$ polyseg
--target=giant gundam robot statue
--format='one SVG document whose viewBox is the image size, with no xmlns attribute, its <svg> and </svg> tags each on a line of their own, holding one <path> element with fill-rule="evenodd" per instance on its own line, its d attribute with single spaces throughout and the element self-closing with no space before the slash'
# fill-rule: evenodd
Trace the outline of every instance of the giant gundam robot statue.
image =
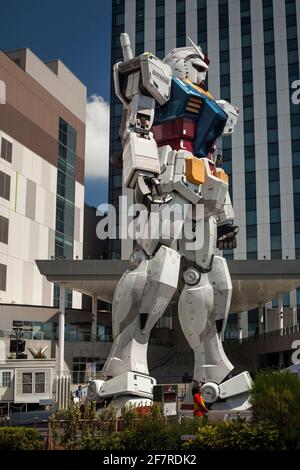
<svg viewBox="0 0 300 470">
<path fill-rule="evenodd" d="M 203 88 L 209 66 L 209 59 L 190 38 L 191 47 L 174 48 L 162 61 L 149 52 L 133 58 L 128 34 L 124 33 L 120 37 L 124 60 L 114 66 L 115 91 L 124 108 L 120 132 L 123 149 L 123 181 L 125 186 L 134 190 L 135 201 L 146 205 L 149 211 L 159 212 L 167 205 L 171 210 L 188 204 L 191 208 L 186 217 L 194 218 L 196 206 L 201 204 L 204 208 L 202 221 L 194 220 L 194 226 L 202 222 L 204 238 L 201 248 L 188 249 L 183 231 L 174 230 L 172 237 L 166 237 L 161 225 L 155 237 L 140 236 L 129 262 L 131 267 L 121 278 L 114 294 L 112 314 L 114 340 L 110 354 L 103 368 L 103 380 L 91 381 L 87 396 L 92 400 L 117 400 L 119 404 L 151 400 L 155 379 L 149 376 L 147 361 L 147 349 L 151 330 L 164 313 L 175 292 L 179 289 L 178 315 L 183 332 L 194 354 L 193 382 L 200 385 L 205 402 L 213 409 L 245 409 L 252 382 L 248 372 L 227 378 L 234 368 L 224 352 L 221 338 L 225 329 L 231 301 L 232 285 L 226 261 L 219 250 L 235 248 L 238 228 L 233 224 L 234 214 L 228 190 L 228 177 L 221 165 L 219 141 L 232 133 L 238 119 L 238 109 L 224 100 L 216 100 Z"/>
</svg>

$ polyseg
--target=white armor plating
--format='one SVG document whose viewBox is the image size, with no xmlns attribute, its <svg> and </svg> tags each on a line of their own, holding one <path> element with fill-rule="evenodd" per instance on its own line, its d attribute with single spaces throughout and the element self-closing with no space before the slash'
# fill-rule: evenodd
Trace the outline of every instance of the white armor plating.
<svg viewBox="0 0 300 470">
<path fill-rule="evenodd" d="M 217 226 L 233 221 L 234 215 L 228 191 L 228 181 L 217 173 L 214 161 L 207 158 L 201 158 L 201 176 L 199 181 L 187 176 L 187 163 L 192 154 L 184 150 L 175 151 L 168 145 L 158 148 L 151 132 L 156 104 L 163 105 L 170 99 L 172 74 L 178 78 L 191 80 L 195 84 L 201 84 L 205 79 L 208 67 L 205 57 L 200 48 L 192 43 L 192 47 L 173 49 L 162 62 L 151 54 L 146 53 L 136 58 L 132 58 L 129 39 L 125 33 L 121 37 L 125 62 L 116 64 L 114 74 L 116 93 L 124 105 L 126 119 L 120 133 L 123 144 L 123 166 L 124 184 L 136 191 L 137 198 L 145 198 L 154 203 L 154 212 L 163 211 L 166 203 L 169 209 L 176 211 L 189 204 L 191 210 L 184 216 L 194 218 L 196 204 L 203 204 L 204 212 L 202 221 L 194 219 L 195 225 L 203 224 L 203 244 L 195 249 L 187 248 L 187 240 L 181 226 L 173 224 L 171 233 L 165 234 L 163 226 L 158 226 L 155 235 L 147 236 L 145 227 L 140 227 L 137 247 L 130 259 L 130 270 L 123 275 L 116 289 L 113 301 L 113 345 L 109 356 L 103 368 L 103 376 L 107 381 L 92 385 L 98 397 L 127 394 L 147 397 L 151 396 L 151 383 L 148 379 L 147 350 L 150 332 L 165 311 L 179 285 L 183 284 L 178 305 L 178 314 L 183 332 L 194 353 L 194 382 L 208 384 L 204 390 L 207 395 L 212 394 L 214 403 L 225 389 L 222 398 L 228 398 L 236 395 L 235 384 L 239 383 L 238 392 L 239 396 L 250 389 L 251 381 L 248 375 L 242 374 L 238 380 L 232 380 L 226 389 L 222 383 L 233 368 L 223 349 L 221 337 L 225 328 L 231 300 L 232 286 L 226 260 L 220 256 L 215 256 L 217 243 Z M 238 110 L 229 103 L 218 101 L 228 116 L 223 135 L 231 133 L 237 121 Z M 143 384 L 142 377 L 147 377 L 147 385 Z"/>
</svg>

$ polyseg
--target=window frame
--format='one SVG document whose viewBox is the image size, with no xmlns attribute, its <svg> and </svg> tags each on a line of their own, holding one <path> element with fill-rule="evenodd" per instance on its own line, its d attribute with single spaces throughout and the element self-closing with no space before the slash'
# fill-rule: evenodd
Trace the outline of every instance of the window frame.
<svg viewBox="0 0 300 470">
<path fill-rule="evenodd" d="M 11 370 L 4 370 L 2 371 L 1 380 L 1 387 L 3 388 L 7 388 L 11 387 L 13 378 L 13 371 Z M 4 374 L 9 374 L 9 378 L 8 382 L 6 379 L 4 382 Z"/>
<path fill-rule="evenodd" d="M 46 372 L 44 371 L 38 371 L 34 372 L 34 394 L 37 395 L 45 394 L 46 386 Z M 38 382 L 37 377 L 38 374 L 43 375 L 43 380 L 41 381 L 39 380 Z M 43 391 L 37 391 L 37 386 L 39 386 L 42 385 L 43 387 Z"/>
<path fill-rule="evenodd" d="M 12 163 L 12 150 L 13 146 L 12 142 L 9 141 L 3 137 L 1 139 L 1 148 L 0 157 L 4 160 L 9 163 Z"/>
<path fill-rule="evenodd" d="M 25 371 L 27 372 L 22 372 L 22 394 L 26 395 L 29 394 L 33 394 L 33 372 L 29 372 Z M 24 382 L 24 376 L 26 375 L 30 375 L 31 377 L 31 382 L 25 383 Z M 31 386 L 30 391 L 26 391 L 24 390 L 24 386 Z"/>
</svg>

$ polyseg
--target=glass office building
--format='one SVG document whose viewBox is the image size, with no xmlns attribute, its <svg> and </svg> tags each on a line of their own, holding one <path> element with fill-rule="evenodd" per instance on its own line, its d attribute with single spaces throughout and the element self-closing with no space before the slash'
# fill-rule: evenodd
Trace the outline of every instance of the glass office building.
<svg viewBox="0 0 300 470">
<path fill-rule="evenodd" d="M 240 120 L 233 135 L 223 140 L 223 167 L 230 176 L 230 188 L 236 216 L 236 222 L 240 227 L 237 250 L 225 252 L 225 257 L 239 259 L 294 259 L 300 257 L 300 105 L 292 103 L 293 83 L 300 78 L 299 57 L 300 0 L 113 0 L 112 31 L 112 64 L 122 59 L 118 36 L 125 30 L 130 36 L 134 54 L 149 50 L 161 58 L 173 48 L 184 46 L 188 35 L 206 51 L 210 59 L 207 87 L 214 97 L 228 100 L 240 108 Z M 112 89 L 111 106 L 111 154 L 119 150 L 118 129 L 122 107 Z M 110 168 L 110 201 L 114 203 L 122 191 L 121 170 Z M 112 241 L 111 257 L 125 257 L 120 240 Z M 300 295 L 295 291 L 284 297 L 284 305 L 300 305 Z M 256 314 L 252 312 L 249 316 L 249 332 L 255 330 Z"/>
</svg>

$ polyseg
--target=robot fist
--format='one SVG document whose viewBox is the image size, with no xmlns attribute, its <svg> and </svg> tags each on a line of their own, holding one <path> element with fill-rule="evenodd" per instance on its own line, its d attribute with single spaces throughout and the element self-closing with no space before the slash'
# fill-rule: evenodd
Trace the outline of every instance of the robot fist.
<svg viewBox="0 0 300 470">
<path fill-rule="evenodd" d="M 229 224 L 224 224 L 226 225 L 219 226 L 217 229 L 217 248 L 221 250 L 225 250 L 232 249 L 236 248 L 237 246 L 236 236 L 239 230 L 238 226 Z"/>
</svg>

